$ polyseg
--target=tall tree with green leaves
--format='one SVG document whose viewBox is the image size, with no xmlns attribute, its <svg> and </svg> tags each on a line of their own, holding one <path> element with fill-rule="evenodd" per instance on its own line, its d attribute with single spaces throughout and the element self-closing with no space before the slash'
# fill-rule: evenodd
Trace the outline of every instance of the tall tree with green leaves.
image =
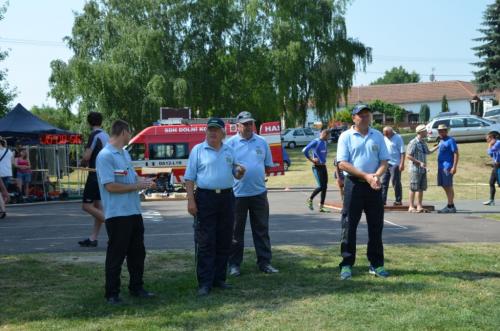
<svg viewBox="0 0 500 331">
<path fill-rule="evenodd" d="M 303 122 L 309 101 L 314 99 L 319 115 L 331 115 L 341 94 L 347 95 L 355 71 L 365 66 L 371 59 L 371 50 L 358 41 L 348 37 L 343 16 L 347 0 L 237 0 L 233 1 L 199 0 L 194 1 L 172 0 L 89 0 L 81 13 L 76 16 L 71 36 L 65 39 L 74 54 L 68 62 L 58 60 L 52 61 L 51 93 L 62 109 L 69 109 L 76 104 L 82 117 L 89 111 L 101 111 L 105 116 L 105 125 L 117 118 L 127 119 L 135 129 L 140 129 L 157 119 L 159 106 L 190 106 L 198 116 L 234 116 L 242 110 L 249 110 L 260 120 L 277 120 L 280 114 L 285 114 L 290 123 Z"/>
<path fill-rule="evenodd" d="M 15 95 L 15 91 L 12 90 L 6 80 L 6 75 L 7 73 L 5 69 L 3 71 L 0 67 L 0 116 L 3 116 L 10 110 L 9 107 L 10 102 L 14 99 Z M 7 3 L 3 3 L 5 4 L 0 4 L 0 21 L 3 19 L 7 9 Z M 7 52 L 0 49 L 0 63 L 8 56 Z"/>
<path fill-rule="evenodd" d="M 446 95 L 443 95 L 441 103 L 441 112 L 449 112 L 449 108 L 448 101 Z"/>
<path fill-rule="evenodd" d="M 289 124 L 304 122 L 309 101 L 313 99 L 319 117 L 325 118 L 331 118 L 341 96 L 347 99 L 348 91 L 352 85 L 353 75 L 358 68 L 364 70 L 367 63 L 371 62 L 371 49 L 355 39 L 348 37 L 344 17 L 347 1 L 301 0 L 277 0 L 275 1 L 265 1 L 269 6 L 271 12 L 268 32 L 271 34 L 271 54 L 275 70 L 275 76 L 278 98 L 281 103 L 283 115 L 287 118 Z"/>
<path fill-rule="evenodd" d="M 495 0 L 495 2 L 487 6 L 483 16 L 482 28 L 478 30 L 483 35 L 480 37 L 473 40 L 482 43 L 482 45 L 471 48 L 475 51 L 476 56 L 480 58 L 480 62 L 472 63 L 480 69 L 474 73 L 476 85 L 477 83 L 478 92 L 493 90 L 500 87 L 500 0 Z"/>
<path fill-rule="evenodd" d="M 76 116 L 70 112 L 68 114 L 64 109 L 59 109 L 45 105 L 40 106 L 33 106 L 30 111 L 35 115 L 40 118 L 49 123 L 59 128 L 67 130 L 72 130 L 76 119 Z"/>
<path fill-rule="evenodd" d="M 415 83 L 420 82 L 420 75 L 414 71 L 410 73 L 401 66 L 398 67 L 395 67 L 385 72 L 383 76 L 371 83 L 371 85 L 392 84 Z"/>
<path fill-rule="evenodd" d="M 421 123 L 425 123 L 429 121 L 430 115 L 430 107 L 426 104 L 422 104 L 420 108 L 419 117 L 419 122 Z"/>
</svg>

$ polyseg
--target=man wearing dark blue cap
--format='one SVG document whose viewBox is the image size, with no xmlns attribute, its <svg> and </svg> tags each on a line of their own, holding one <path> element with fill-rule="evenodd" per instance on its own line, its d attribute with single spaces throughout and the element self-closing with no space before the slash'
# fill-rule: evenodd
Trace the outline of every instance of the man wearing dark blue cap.
<svg viewBox="0 0 500 331">
<path fill-rule="evenodd" d="M 234 199 L 232 190 L 233 182 L 233 177 L 239 179 L 245 174 L 245 168 L 237 164 L 235 154 L 232 148 L 222 142 L 225 136 L 225 124 L 220 118 L 210 118 L 207 123 L 206 140 L 196 146 L 191 150 L 185 175 L 188 204 L 188 212 L 195 217 L 195 225 L 196 267 L 198 283 L 198 296 L 207 296 L 213 287 L 224 289 L 231 287 L 226 282 L 226 275 L 228 258 L 230 251 L 234 220 Z M 193 191 L 196 182 L 196 193 Z"/>
<path fill-rule="evenodd" d="M 237 117 L 238 134 L 228 140 L 227 144 L 234 149 L 237 159 L 247 169 L 244 177 L 234 181 L 233 190 L 235 197 L 235 222 L 231 252 L 229 260 L 229 276 L 240 276 L 240 266 L 243 260 L 244 244 L 244 236 L 247 217 L 249 215 L 255 249 L 257 257 L 257 264 L 260 270 L 265 273 L 275 273 L 279 271 L 271 265 L 271 246 L 269 234 L 269 207 L 265 182 L 265 169 L 274 166 L 269 145 L 264 138 L 254 133 L 254 120 L 251 113 L 243 111 Z"/>
<path fill-rule="evenodd" d="M 352 112 L 352 118 L 354 126 L 340 135 L 338 143 L 337 158 L 340 169 L 344 171 L 345 179 L 344 197 L 341 224 L 342 228 L 341 255 L 343 259 L 340 265 L 341 270 L 340 277 L 343 281 L 352 277 L 352 267 L 355 263 L 356 251 L 356 231 L 363 211 L 365 212 L 368 228 L 368 241 L 367 256 L 370 263 L 369 272 L 379 277 L 385 278 L 389 275 L 384 266 L 384 258 L 382 238 L 382 233 L 384 218 L 384 209 L 382 197 L 380 177 L 385 173 L 390 157 L 385 144 L 383 136 L 380 132 L 370 127 L 371 117 L 371 109 L 365 105 L 357 105 Z"/>
</svg>

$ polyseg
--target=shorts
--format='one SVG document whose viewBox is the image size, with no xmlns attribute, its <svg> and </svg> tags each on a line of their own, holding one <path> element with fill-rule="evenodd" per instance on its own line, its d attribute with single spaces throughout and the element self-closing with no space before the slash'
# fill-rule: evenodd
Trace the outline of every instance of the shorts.
<svg viewBox="0 0 500 331">
<path fill-rule="evenodd" d="M 414 172 L 412 171 L 410 175 L 410 190 L 413 192 L 418 192 L 427 190 L 427 173 L 425 172 Z"/>
<path fill-rule="evenodd" d="M 22 173 L 18 171 L 16 177 L 17 175 L 17 179 L 21 180 L 22 184 L 25 185 L 30 183 L 31 182 L 31 178 L 32 174 L 30 173 Z"/>
<path fill-rule="evenodd" d="M 450 169 L 438 169 L 437 181 L 437 185 L 439 186 L 446 187 L 452 187 L 453 185 L 453 174 L 451 174 Z"/>
<path fill-rule="evenodd" d="M 98 183 L 97 174 L 94 172 L 89 172 L 85 186 L 83 194 L 83 203 L 92 203 L 97 200 L 101 200 Z"/>
</svg>

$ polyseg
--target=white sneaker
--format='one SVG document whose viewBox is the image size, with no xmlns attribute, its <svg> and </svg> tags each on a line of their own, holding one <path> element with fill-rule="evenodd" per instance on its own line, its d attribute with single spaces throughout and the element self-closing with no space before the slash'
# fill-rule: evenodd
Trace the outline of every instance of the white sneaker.
<svg viewBox="0 0 500 331">
<path fill-rule="evenodd" d="M 489 200 L 485 202 L 483 202 L 483 205 L 489 206 L 493 206 L 495 205 L 495 201 L 493 200 Z"/>
</svg>

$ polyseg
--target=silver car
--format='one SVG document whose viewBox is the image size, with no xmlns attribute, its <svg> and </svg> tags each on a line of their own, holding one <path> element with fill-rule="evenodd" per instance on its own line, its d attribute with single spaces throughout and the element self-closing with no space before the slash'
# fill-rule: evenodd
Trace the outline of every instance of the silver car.
<svg viewBox="0 0 500 331">
<path fill-rule="evenodd" d="M 312 140 L 316 138 L 314 131 L 310 128 L 295 128 L 293 129 L 289 129 L 285 130 L 282 134 L 282 139 L 283 145 L 289 148 L 294 148 L 298 146 L 304 146 L 308 144 Z"/>
<path fill-rule="evenodd" d="M 500 106 L 494 106 L 485 111 L 484 110 L 483 117 L 485 119 L 491 120 L 496 122 L 500 122 Z"/>
<path fill-rule="evenodd" d="M 500 132 L 500 124 L 474 115 L 453 115 L 451 116 L 442 116 L 435 118 L 429 122 L 426 126 L 428 134 L 427 141 L 436 141 L 438 137 L 437 127 L 441 124 L 445 124 L 449 129 L 449 135 L 453 137 L 457 142 L 470 141 L 479 141 L 484 140 L 487 133 L 491 131 L 496 131 Z"/>
</svg>

